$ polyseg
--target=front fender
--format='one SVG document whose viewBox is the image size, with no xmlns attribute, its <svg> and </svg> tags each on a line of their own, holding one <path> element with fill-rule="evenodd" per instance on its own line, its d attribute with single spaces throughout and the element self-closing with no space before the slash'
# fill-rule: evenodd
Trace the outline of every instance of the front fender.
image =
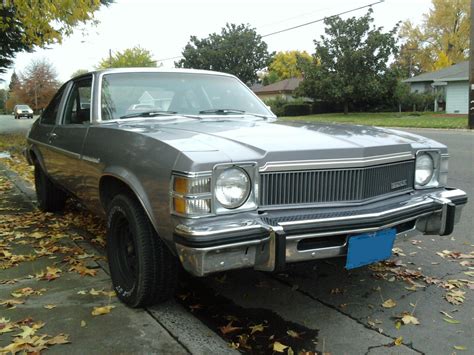
<svg viewBox="0 0 474 355">
<path fill-rule="evenodd" d="M 158 222 L 156 217 L 153 212 L 152 205 L 139 178 L 134 174 L 130 171 L 125 168 L 118 166 L 113 166 L 105 169 L 102 174 L 101 179 L 106 176 L 110 176 L 118 179 L 128 186 L 133 192 L 139 201 L 145 211 L 151 222 L 156 231 L 158 232 Z"/>
</svg>

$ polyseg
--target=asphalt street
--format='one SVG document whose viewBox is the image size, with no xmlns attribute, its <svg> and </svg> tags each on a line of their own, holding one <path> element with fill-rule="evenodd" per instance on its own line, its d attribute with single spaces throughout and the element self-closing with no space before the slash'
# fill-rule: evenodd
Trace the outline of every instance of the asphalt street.
<svg viewBox="0 0 474 355">
<path fill-rule="evenodd" d="M 218 338 L 224 333 L 218 329 L 226 318 L 236 327 L 245 319 L 250 323 L 271 329 L 275 334 L 285 333 L 278 338 L 282 344 L 290 344 L 300 338 L 305 349 L 334 354 L 448 354 L 474 351 L 474 290 L 465 288 L 465 302 L 455 306 L 446 300 L 446 291 L 443 282 L 466 279 L 467 267 L 460 265 L 460 261 L 438 255 L 444 251 L 472 252 L 474 243 L 474 132 L 458 130 L 404 129 L 439 141 L 448 146 L 450 155 L 449 185 L 464 189 L 472 199 L 464 209 L 461 221 L 451 236 L 420 236 L 396 242 L 397 251 L 390 265 L 380 269 L 367 267 L 346 271 L 338 260 L 290 265 L 283 274 L 270 274 L 247 270 L 234 271 L 203 278 L 186 278 L 174 300 L 162 305 L 151 307 L 144 316 L 152 315 L 160 329 L 164 328 L 186 351 L 197 354 L 231 352 L 236 351 L 222 346 L 234 340 L 224 335 L 224 343 Z M 0 116 L 0 132 L 26 132 L 33 120 L 14 121 L 10 116 Z M 408 314 L 417 318 L 419 324 L 400 324 L 400 318 Z M 388 309 L 381 305 L 390 298 L 396 305 Z M 394 347 L 397 338 L 402 344 Z"/>
</svg>

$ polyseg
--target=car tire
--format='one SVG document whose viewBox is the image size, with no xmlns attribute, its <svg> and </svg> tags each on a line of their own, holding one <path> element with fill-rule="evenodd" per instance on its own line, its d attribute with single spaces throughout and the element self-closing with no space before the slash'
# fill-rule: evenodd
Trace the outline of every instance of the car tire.
<svg viewBox="0 0 474 355">
<path fill-rule="evenodd" d="M 178 260 L 159 237 L 142 207 L 135 197 L 127 194 L 118 194 L 109 204 L 107 214 L 107 254 L 113 286 L 118 298 L 127 305 L 134 308 L 143 307 L 159 303 L 168 299 L 173 295 L 177 285 L 178 275 Z"/>
<path fill-rule="evenodd" d="M 57 187 L 43 171 L 39 163 L 36 163 L 34 171 L 35 179 L 35 185 L 38 204 L 40 209 L 45 212 L 55 212 L 60 211 L 64 209 L 65 203 L 67 196 L 65 192 Z"/>
</svg>

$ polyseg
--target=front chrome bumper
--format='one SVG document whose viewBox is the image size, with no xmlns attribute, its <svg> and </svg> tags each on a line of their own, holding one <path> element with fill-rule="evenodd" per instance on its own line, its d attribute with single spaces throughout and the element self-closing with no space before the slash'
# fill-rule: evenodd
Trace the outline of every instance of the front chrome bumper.
<svg viewBox="0 0 474 355">
<path fill-rule="evenodd" d="M 215 272 L 233 269 L 252 267 L 257 270 L 270 271 L 282 270 L 286 263 L 329 258 L 346 255 L 348 239 L 351 235 L 376 231 L 388 228 L 396 228 L 398 237 L 409 237 L 420 233 L 443 235 L 450 234 L 460 217 L 462 208 L 467 201 L 466 192 L 456 189 L 441 189 L 431 193 L 419 192 L 368 205 L 349 208 L 324 208 L 293 211 L 276 211 L 261 213 L 249 213 L 236 217 L 217 217 L 212 220 L 191 221 L 177 225 L 174 237 L 177 252 L 184 269 L 197 276 L 202 276 Z"/>
</svg>

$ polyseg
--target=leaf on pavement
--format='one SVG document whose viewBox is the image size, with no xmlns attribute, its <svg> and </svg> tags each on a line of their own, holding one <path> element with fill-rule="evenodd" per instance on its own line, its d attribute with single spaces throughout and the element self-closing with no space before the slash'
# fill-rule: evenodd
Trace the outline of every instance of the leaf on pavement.
<svg viewBox="0 0 474 355">
<path fill-rule="evenodd" d="M 256 325 L 250 326 L 249 328 L 251 329 L 251 333 L 250 333 L 251 335 L 257 332 L 263 332 L 265 327 L 263 324 L 258 324 Z"/>
<path fill-rule="evenodd" d="M 81 327 L 85 327 L 86 326 L 86 322 L 83 320 L 81 320 L 80 325 Z"/>
<path fill-rule="evenodd" d="M 113 308 L 115 308 L 115 306 L 111 305 L 107 305 L 109 306 L 96 307 L 95 306 L 91 313 L 94 316 L 102 315 L 110 313 Z"/>
<path fill-rule="evenodd" d="M 295 338 L 300 338 L 300 334 L 295 331 L 291 330 L 287 330 L 287 333 L 290 337 Z"/>
<path fill-rule="evenodd" d="M 28 338 L 35 334 L 37 329 L 31 328 L 33 327 L 26 326 L 22 326 L 19 328 L 23 331 L 20 333 L 15 335 L 23 339 Z"/>
<path fill-rule="evenodd" d="M 416 325 L 420 324 L 417 318 L 410 314 L 407 313 L 403 315 L 401 319 L 404 325 L 412 324 Z"/>
<path fill-rule="evenodd" d="M 398 346 L 402 345 L 403 339 L 403 337 L 401 336 L 397 338 L 396 338 L 394 342 L 395 347 L 396 346 Z"/>
<path fill-rule="evenodd" d="M 71 342 L 68 339 L 69 336 L 66 334 L 59 334 L 54 337 L 50 338 L 46 343 L 49 345 L 66 344 Z"/>
<path fill-rule="evenodd" d="M 440 313 L 451 319 L 453 319 L 453 316 L 452 316 L 448 313 L 444 311 L 440 311 Z"/>
<path fill-rule="evenodd" d="M 15 299 L 6 299 L 8 300 L 4 300 L 0 301 L 0 305 L 4 305 L 7 308 L 11 309 L 16 307 L 16 305 L 22 304 L 26 301 Z"/>
<path fill-rule="evenodd" d="M 387 299 L 386 301 L 382 303 L 382 307 L 387 308 L 392 308 L 396 306 L 396 302 L 392 299 Z"/>
<path fill-rule="evenodd" d="M 450 303 L 456 305 L 462 304 L 464 302 L 465 298 L 465 292 L 460 290 L 452 290 L 448 292 L 447 292 L 445 296 L 446 300 Z"/>
<path fill-rule="evenodd" d="M 241 329 L 241 327 L 236 327 L 232 326 L 232 321 L 227 324 L 227 325 L 219 327 L 220 330 L 223 335 L 225 335 L 234 331 Z"/>
<path fill-rule="evenodd" d="M 277 341 L 273 343 L 273 351 L 282 353 L 289 347 L 285 345 Z"/>
<path fill-rule="evenodd" d="M 468 349 L 466 348 L 468 347 L 463 346 L 454 346 L 454 349 L 463 351 Z"/>
<path fill-rule="evenodd" d="M 58 305 L 51 304 L 47 304 L 42 307 L 49 310 L 56 308 L 57 306 Z"/>
<path fill-rule="evenodd" d="M 74 271 L 78 273 L 82 276 L 96 276 L 97 272 L 97 270 L 88 268 L 84 265 L 80 263 L 74 265 L 68 270 L 70 271 Z"/>
<path fill-rule="evenodd" d="M 447 318 L 443 318 L 444 321 L 451 324 L 459 324 L 460 322 L 460 321 L 453 319 Z"/>
</svg>

